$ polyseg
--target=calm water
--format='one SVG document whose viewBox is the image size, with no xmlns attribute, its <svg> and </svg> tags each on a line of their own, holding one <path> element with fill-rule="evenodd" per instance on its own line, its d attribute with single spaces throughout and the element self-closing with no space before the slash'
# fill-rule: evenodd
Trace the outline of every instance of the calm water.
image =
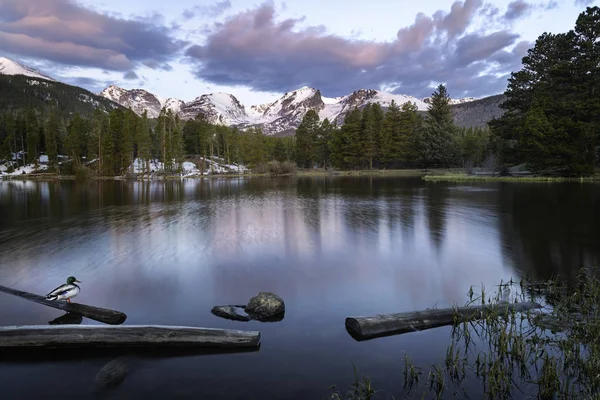
<svg viewBox="0 0 600 400">
<path fill-rule="evenodd" d="M 72 183 L 0 182 L 0 284 L 44 295 L 72 274 L 83 282 L 78 302 L 125 311 L 128 315 L 127 324 L 168 324 L 261 330 L 261 351 L 241 354 L 136 358 L 128 378 L 104 398 L 150 397 L 232 399 L 322 399 L 330 385 L 348 386 L 353 376 L 352 363 L 373 379 L 374 385 L 402 398 L 403 358 L 405 350 L 419 366 L 443 362 L 450 332 L 445 328 L 356 343 L 344 329 L 344 318 L 350 316 L 406 311 L 464 303 L 471 284 L 491 286 L 525 274 L 538 278 L 566 275 L 581 266 L 600 265 L 600 184 L 474 184 L 426 183 L 418 179 L 365 178 L 303 179 L 286 178 L 160 182 L 114 182 Z M 53 360 L 40 357 L 0 358 L 0 385 L 4 398 L 50 397 L 71 390 L 83 399 L 94 395 L 94 374 L 115 355 L 87 357 L 77 355 Z M 260 291 L 274 291 L 286 301 L 286 318 L 278 323 L 238 322 L 223 320 L 209 313 L 213 305 L 243 303 Z M 63 313 L 59 311 L 0 293 L 0 324 L 46 324 Z M 96 324 L 84 318 L 83 324 Z"/>
</svg>

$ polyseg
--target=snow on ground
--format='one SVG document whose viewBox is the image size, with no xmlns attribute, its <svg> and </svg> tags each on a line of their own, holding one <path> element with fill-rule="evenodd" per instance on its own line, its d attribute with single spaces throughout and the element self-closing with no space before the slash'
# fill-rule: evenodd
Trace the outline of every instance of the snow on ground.
<svg viewBox="0 0 600 400">
<path fill-rule="evenodd" d="M 37 170 L 46 170 L 47 169 L 47 165 L 39 165 L 37 169 L 35 167 L 33 164 L 30 164 L 16 168 L 12 173 L 5 172 L 9 169 L 7 164 L 3 164 L 1 165 L 0 166 L 0 176 L 9 176 L 22 175 L 23 173 L 28 174 L 29 174 Z"/>
<path fill-rule="evenodd" d="M 198 167 L 192 162 L 187 161 L 183 162 L 182 167 L 183 171 L 181 175 L 184 177 L 189 176 L 202 175 L 229 173 L 233 172 L 238 173 L 243 173 L 249 170 L 245 166 L 236 164 L 226 164 L 226 160 L 215 157 L 211 157 L 213 159 L 207 158 L 208 159 L 200 158 L 200 160 L 205 160 L 206 168 L 203 174 Z M 134 174 L 139 174 L 143 173 L 145 169 L 144 163 L 137 157 L 132 164 Z M 150 171 L 153 173 L 164 169 L 163 163 L 157 160 L 150 160 Z"/>
</svg>

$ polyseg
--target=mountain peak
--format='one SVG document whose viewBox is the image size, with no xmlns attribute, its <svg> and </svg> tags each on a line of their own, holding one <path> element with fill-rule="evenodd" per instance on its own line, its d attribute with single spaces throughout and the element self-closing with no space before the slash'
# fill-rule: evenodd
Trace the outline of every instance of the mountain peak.
<svg viewBox="0 0 600 400">
<path fill-rule="evenodd" d="M 0 57 L 0 74 L 9 75 L 22 75 L 30 77 L 43 79 L 51 81 L 55 81 L 54 79 L 49 77 L 34 69 L 9 58 L 4 57 Z"/>
</svg>

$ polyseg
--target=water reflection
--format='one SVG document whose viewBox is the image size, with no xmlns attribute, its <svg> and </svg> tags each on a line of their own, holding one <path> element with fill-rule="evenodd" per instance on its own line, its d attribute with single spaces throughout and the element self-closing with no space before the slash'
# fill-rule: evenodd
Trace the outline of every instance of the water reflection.
<svg viewBox="0 0 600 400">
<path fill-rule="evenodd" d="M 569 278 L 574 270 L 584 267 L 589 269 L 600 265 L 600 230 L 597 223 L 600 219 L 600 189 L 597 185 L 569 184 L 555 185 L 528 185 L 516 186 L 506 185 L 498 192 L 501 217 L 500 227 L 502 246 L 506 260 L 522 271 L 539 279 L 548 279 L 558 275 L 564 278 Z"/>
<path fill-rule="evenodd" d="M 207 387 L 226 387 L 219 398 L 262 397 L 268 392 L 272 398 L 319 398 L 330 384 L 352 379 L 351 362 L 399 397 L 401 393 L 395 371 L 402 371 L 402 350 L 413 350 L 415 363 L 438 363 L 445 355 L 448 332 L 441 330 L 357 343 L 344 332 L 344 317 L 464 304 L 470 285 L 491 285 L 525 274 L 541 277 L 567 273 L 581 265 L 591 266 L 599 261 L 600 232 L 594 221 L 599 219 L 600 189 L 597 185 L 483 184 L 428 184 L 419 179 L 339 178 L 218 179 L 153 182 L 110 181 L 79 184 L 72 182 L 0 182 L 0 283 L 35 293 L 44 293 L 71 274 L 86 281 L 78 298 L 79 302 L 127 312 L 129 324 L 150 323 L 220 327 L 261 330 L 264 346 L 259 353 L 235 356 L 157 362 L 156 370 L 141 372 L 123 385 L 123 398 L 146 394 L 168 394 L 177 386 L 197 397 L 208 396 Z M 215 304 L 244 304 L 260 291 L 274 291 L 286 301 L 286 318 L 276 324 L 239 323 L 217 318 L 209 312 Z M 13 370 L 2 365 L 3 371 L 12 371 L 0 383 L 26 398 L 39 394 L 49 387 L 64 389 L 60 379 L 45 378 L 43 366 L 34 365 Z M 67 319 L 50 309 L 2 295 L 0 318 L 8 324 L 41 324 Z M 39 392 L 14 387 L 14 379 L 36 375 Z M 63 363 L 56 374 L 74 373 Z"/>
<path fill-rule="evenodd" d="M 48 322 L 49 325 L 54 325 L 73 324 L 78 325 L 76 324 L 81 324 L 84 318 L 80 315 L 67 312 L 63 315 L 56 318 Z"/>
</svg>

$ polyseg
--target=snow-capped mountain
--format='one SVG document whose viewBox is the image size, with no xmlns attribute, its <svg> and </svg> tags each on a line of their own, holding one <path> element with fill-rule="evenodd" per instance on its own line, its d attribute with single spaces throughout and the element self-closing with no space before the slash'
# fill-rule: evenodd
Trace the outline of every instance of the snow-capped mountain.
<svg viewBox="0 0 600 400">
<path fill-rule="evenodd" d="M 244 107 L 236 97 L 230 94 L 220 93 L 203 94 L 192 101 L 183 105 L 179 112 L 181 118 L 186 120 L 194 118 L 198 114 L 202 113 L 210 123 L 232 126 L 250 123 L 249 117 Z"/>
<path fill-rule="evenodd" d="M 270 135 L 291 133 L 301 122 L 305 114 L 311 109 L 321 113 L 326 107 L 319 90 L 311 88 L 305 86 L 294 91 L 286 93 L 279 99 L 272 103 L 251 107 L 248 124 L 259 126 L 265 134 Z"/>
<path fill-rule="evenodd" d="M 48 80 L 51 81 L 55 81 L 54 79 L 34 69 L 24 65 L 18 62 L 4 57 L 0 57 L 0 74 L 9 75 L 24 75 L 30 77 Z"/>
<path fill-rule="evenodd" d="M 362 89 L 345 96 L 333 98 L 322 97 L 319 90 L 306 86 L 285 94 L 277 100 L 271 103 L 246 107 L 234 95 L 224 93 L 203 94 L 189 103 L 174 99 L 163 101 L 158 97 L 142 89 L 126 90 L 116 86 L 110 86 L 99 94 L 126 107 L 141 115 L 147 109 L 149 118 L 158 116 L 162 107 L 166 106 L 176 112 L 185 120 L 193 118 L 201 113 L 212 123 L 245 128 L 253 126 L 260 127 L 266 135 L 285 135 L 293 132 L 301 122 L 305 114 L 311 109 L 318 112 L 321 120 L 327 118 L 333 123 L 341 125 L 346 115 L 355 107 L 361 108 L 370 103 L 378 103 L 386 109 L 393 100 L 399 106 L 409 101 L 415 103 L 419 111 L 425 111 L 428 106 L 425 102 L 411 96 L 386 93 L 371 89 Z"/>
<path fill-rule="evenodd" d="M 141 115 L 146 110 L 150 118 L 156 118 L 163 107 L 169 108 L 184 120 L 191 119 L 202 113 L 209 122 L 228 126 L 236 126 L 240 128 L 259 127 L 266 135 L 284 135 L 293 133 L 309 110 L 317 111 L 321 120 L 327 119 L 337 125 L 342 125 L 345 117 L 354 107 L 362 108 L 369 103 L 378 103 L 386 110 L 393 101 L 400 107 L 407 102 L 413 102 L 419 111 L 427 111 L 431 98 L 420 99 L 402 94 L 393 94 L 371 89 L 360 89 L 348 95 L 332 98 L 322 96 L 319 90 L 306 86 L 285 94 L 274 102 L 260 105 L 244 106 L 233 94 L 223 93 L 204 94 L 187 103 L 173 98 L 163 99 L 142 89 L 127 90 L 116 86 L 110 86 L 99 94 Z M 470 97 L 459 99 L 451 99 L 451 104 L 456 105 L 476 101 L 477 99 Z"/>
<path fill-rule="evenodd" d="M 131 108 L 136 114 L 141 115 L 146 111 L 149 118 L 157 118 L 160 114 L 161 109 L 164 107 L 178 113 L 184 104 L 181 100 L 171 98 L 163 99 L 143 89 L 133 89 L 129 90 L 113 85 L 111 85 L 98 94 L 127 108 Z"/>
</svg>

